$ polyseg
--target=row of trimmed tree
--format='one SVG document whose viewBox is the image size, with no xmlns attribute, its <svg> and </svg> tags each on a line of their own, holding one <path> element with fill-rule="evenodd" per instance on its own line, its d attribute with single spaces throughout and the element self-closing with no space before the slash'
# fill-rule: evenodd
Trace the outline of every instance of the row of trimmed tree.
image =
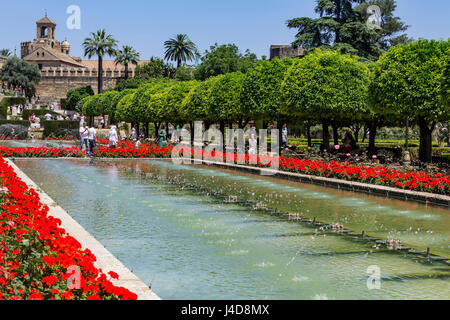
<svg viewBox="0 0 450 320">
<path fill-rule="evenodd" d="M 407 116 L 411 122 L 420 126 L 420 159 L 424 162 L 431 162 L 431 134 L 437 122 L 450 120 L 450 75 L 450 41 L 420 40 L 415 42 L 393 47 L 375 63 L 363 63 L 356 57 L 336 51 L 316 51 L 302 58 L 265 61 L 260 61 L 245 74 L 237 72 L 211 77 L 204 81 L 188 81 L 182 82 L 165 79 L 150 81 L 137 88 L 120 91 L 111 90 L 99 95 L 86 97 L 81 101 L 83 114 L 90 116 L 108 114 L 116 121 L 146 124 L 153 123 L 157 129 L 161 123 L 168 122 L 181 125 L 202 119 L 207 124 L 219 123 L 222 131 L 226 125 L 237 123 L 243 129 L 251 119 L 296 124 L 303 123 L 307 128 L 320 122 L 323 127 L 323 148 L 330 148 L 329 126 L 333 128 L 335 142 L 337 145 L 337 128 L 357 123 L 366 125 L 370 130 L 369 155 L 374 154 L 376 131 L 381 126 L 402 126 Z"/>
</svg>

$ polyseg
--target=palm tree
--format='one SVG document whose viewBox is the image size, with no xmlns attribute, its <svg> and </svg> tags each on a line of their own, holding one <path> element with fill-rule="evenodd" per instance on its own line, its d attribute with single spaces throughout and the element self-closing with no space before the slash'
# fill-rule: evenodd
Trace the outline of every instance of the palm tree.
<svg viewBox="0 0 450 320">
<path fill-rule="evenodd" d="M 122 50 L 118 50 L 116 51 L 116 55 L 115 64 L 121 64 L 125 66 L 125 79 L 128 79 L 128 68 L 129 64 L 137 65 L 139 60 L 139 54 L 135 49 L 130 46 L 123 46 Z"/>
<path fill-rule="evenodd" d="M 191 61 L 195 59 L 195 57 L 199 56 L 198 50 L 195 44 L 190 40 L 186 34 L 177 34 L 176 38 L 172 38 L 165 42 L 164 45 L 166 50 L 165 55 L 165 60 L 177 61 L 177 70 L 181 66 L 182 62 Z"/>
<path fill-rule="evenodd" d="M 95 55 L 99 56 L 98 57 L 98 92 L 99 94 L 103 92 L 103 59 L 105 55 L 115 56 L 117 41 L 110 34 L 106 34 L 106 31 L 103 29 L 98 31 L 95 33 L 91 33 L 92 38 L 86 38 L 83 43 L 84 51 L 85 51 L 84 55 L 91 58 Z"/>
<path fill-rule="evenodd" d="M 12 53 L 11 52 L 9 49 L 1 49 L 0 52 L 0 56 L 7 57 L 11 56 Z"/>
</svg>

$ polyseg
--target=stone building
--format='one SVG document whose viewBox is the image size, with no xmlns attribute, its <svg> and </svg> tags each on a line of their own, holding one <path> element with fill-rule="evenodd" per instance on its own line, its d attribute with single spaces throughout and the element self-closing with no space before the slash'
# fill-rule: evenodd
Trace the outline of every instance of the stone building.
<svg viewBox="0 0 450 320">
<path fill-rule="evenodd" d="M 79 57 L 70 56 L 71 46 L 67 39 L 61 42 L 56 39 L 56 23 L 46 16 L 36 22 L 36 38 L 31 42 L 21 42 L 21 58 L 28 62 L 37 64 L 41 71 L 42 78 L 40 83 L 36 87 L 36 97 L 39 97 L 39 102 L 43 104 L 52 103 L 56 105 L 65 97 L 68 90 L 80 87 L 91 85 L 94 91 L 97 92 L 98 64 L 98 60 L 83 60 Z M 117 66 L 113 60 L 104 60 L 103 63 L 104 90 L 115 86 L 119 80 L 125 77 L 125 67 L 119 63 Z M 134 77 L 135 69 L 135 65 L 129 65 L 129 77 Z M 140 61 L 141 65 L 149 61 Z"/>
<path fill-rule="evenodd" d="M 290 45 L 271 45 L 270 48 L 270 60 L 274 59 L 276 57 L 281 58 L 279 59 L 286 58 L 291 58 L 300 57 L 304 56 L 304 48 L 300 47 L 295 48 L 295 49 Z"/>
<path fill-rule="evenodd" d="M 0 68 L 1 68 L 8 58 L 3 56 L 0 56 Z"/>
</svg>

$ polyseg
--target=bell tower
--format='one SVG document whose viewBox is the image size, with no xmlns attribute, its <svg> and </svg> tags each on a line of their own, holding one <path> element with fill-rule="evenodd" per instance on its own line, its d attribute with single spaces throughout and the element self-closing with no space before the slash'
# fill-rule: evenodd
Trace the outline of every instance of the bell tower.
<svg viewBox="0 0 450 320">
<path fill-rule="evenodd" d="M 36 22 L 37 28 L 36 39 L 39 40 L 44 40 L 49 44 L 50 44 L 54 43 L 55 39 L 55 35 L 56 23 L 47 17 L 47 13 L 46 13 L 44 18 L 41 19 Z"/>
</svg>

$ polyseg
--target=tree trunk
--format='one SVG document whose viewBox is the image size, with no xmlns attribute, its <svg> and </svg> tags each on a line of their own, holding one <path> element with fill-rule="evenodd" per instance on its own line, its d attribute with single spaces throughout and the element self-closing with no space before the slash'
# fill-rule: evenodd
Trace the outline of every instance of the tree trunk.
<svg viewBox="0 0 450 320">
<path fill-rule="evenodd" d="M 330 143 L 330 138 L 328 128 L 329 125 L 327 121 L 325 120 L 322 121 L 323 133 L 323 142 L 321 147 L 322 151 L 324 150 L 329 151 Z"/>
<path fill-rule="evenodd" d="M 311 130 L 311 126 L 307 125 L 306 129 L 307 133 L 308 148 L 311 148 L 312 146 Z"/>
<path fill-rule="evenodd" d="M 369 139 L 368 154 L 369 158 L 372 158 L 373 155 L 376 155 L 376 149 L 375 142 L 377 130 L 377 124 L 374 122 L 372 122 L 368 124 L 369 134 Z"/>
<path fill-rule="evenodd" d="M 420 137 L 419 158 L 421 162 L 427 163 L 431 163 L 432 161 L 432 133 L 436 124 L 437 123 L 433 122 L 430 129 L 425 118 L 421 116 L 419 117 Z"/>
<path fill-rule="evenodd" d="M 332 124 L 333 134 L 334 141 L 334 145 L 339 145 L 338 128 L 339 127 L 335 124 Z"/>
<path fill-rule="evenodd" d="M 128 72 L 129 68 L 128 64 L 125 64 L 125 79 L 128 79 L 129 77 L 129 76 Z"/>
<path fill-rule="evenodd" d="M 194 147 L 194 133 L 195 135 L 194 127 L 194 123 L 195 122 L 191 121 L 188 123 L 190 124 L 191 140 L 191 146 Z"/>
<path fill-rule="evenodd" d="M 160 123 L 156 122 L 152 123 L 154 124 L 155 132 L 155 138 L 159 137 L 158 136 L 158 133 L 160 125 Z"/>
<path fill-rule="evenodd" d="M 358 125 L 356 125 L 353 131 L 354 135 L 355 142 L 358 143 L 359 141 L 359 134 L 361 127 Z"/>
<path fill-rule="evenodd" d="M 101 56 L 99 56 L 98 63 L 98 94 L 104 93 L 103 92 L 103 60 Z"/>
</svg>

